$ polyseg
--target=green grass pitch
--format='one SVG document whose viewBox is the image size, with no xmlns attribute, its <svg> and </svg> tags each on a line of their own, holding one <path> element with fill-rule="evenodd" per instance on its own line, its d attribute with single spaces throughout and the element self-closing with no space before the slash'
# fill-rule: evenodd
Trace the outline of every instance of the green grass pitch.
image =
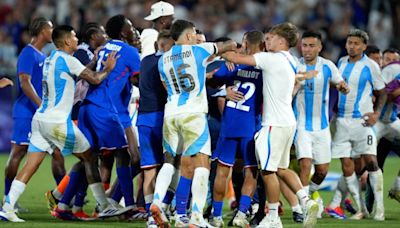
<svg viewBox="0 0 400 228">
<path fill-rule="evenodd" d="M 55 219 L 49 214 L 44 197 L 44 193 L 48 190 L 54 187 L 55 183 L 52 176 L 50 166 L 50 159 L 47 157 L 38 171 L 31 180 L 19 201 L 25 208 L 29 209 L 29 213 L 22 213 L 19 216 L 27 221 L 25 223 L 19 224 L 0 222 L 0 228 L 11 227 L 35 227 L 39 228 L 56 227 L 102 227 L 106 228 L 117 227 L 146 227 L 145 222 L 121 222 L 116 219 L 110 219 L 101 221 L 83 222 L 66 222 Z M 386 214 L 386 220 L 382 222 L 377 222 L 370 218 L 361 221 L 341 220 L 330 218 L 325 218 L 318 220 L 317 227 L 338 227 L 342 228 L 347 227 L 355 228 L 360 227 L 364 228 L 371 227 L 379 227 L 384 228 L 395 227 L 400 228 L 400 205 L 397 201 L 389 199 L 386 196 L 400 167 L 400 158 L 396 157 L 389 157 L 385 164 L 384 183 L 385 204 Z M 301 227 L 301 225 L 294 223 L 291 218 L 291 211 L 287 203 L 283 199 L 285 212 L 282 220 L 284 227 Z M 4 192 L 4 168 L 8 155 L 2 154 L 0 157 L 0 191 Z M 89 190 L 88 194 L 89 204 L 85 206 L 85 211 L 90 212 L 94 209 L 94 200 Z M 321 192 L 324 200 L 325 204 L 329 202 L 332 196 L 332 192 Z M 68 170 L 77 159 L 71 156 L 66 158 L 66 166 Z M 339 171 L 340 164 L 338 160 L 334 160 L 330 170 Z M 225 206 L 224 213 L 228 213 L 229 209 Z"/>
</svg>

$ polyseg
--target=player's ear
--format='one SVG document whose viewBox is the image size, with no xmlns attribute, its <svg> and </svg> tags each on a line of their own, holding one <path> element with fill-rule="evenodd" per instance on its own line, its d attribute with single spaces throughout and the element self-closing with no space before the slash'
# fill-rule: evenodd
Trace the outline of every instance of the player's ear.
<svg viewBox="0 0 400 228">
<path fill-rule="evenodd" d="M 259 47 L 261 51 L 265 51 L 265 49 L 266 45 L 264 41 L 262 41 L 259 45 Z"/>
</svg>

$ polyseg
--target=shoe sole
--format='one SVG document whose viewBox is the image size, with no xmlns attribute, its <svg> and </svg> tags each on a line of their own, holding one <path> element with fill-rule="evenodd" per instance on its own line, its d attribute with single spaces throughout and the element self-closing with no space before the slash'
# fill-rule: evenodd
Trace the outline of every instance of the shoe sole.
<svg viewBox="0 0 400 228">
<path fill-rule="evenodd" d="M 98 218 L 103 219 L 112 217 L 119 216 L 123 214 L 124 214 L 130 210 L 130 208 L 125 208 L 127 207 L 121 209 L 117 209 L 117 213 L 111 214 L 105 214 L 101 215 L 101 213 L 98 214 Z"/>
<path fill-rule="evenodd" d="M 311 206 L 311 207 L 307 212 L 307 214 L 304 220 L 304 224 L 303 227 L 306 228 L 312 228 L 316 225 L 317 221 L 317 216 L 319 209 L 319 205 L 317 204 L 315 204 Z"/>
<path fill-rule="evenodd" d="M 160 228 L 168 228 L 170 227 L 168 222 L 163 220 L 161 214 L 162 214 L 161 210 L 158 206 L 154 205 L 151 205 L 150 210 L 152 216 L 157 224 Z"/>
</svg>

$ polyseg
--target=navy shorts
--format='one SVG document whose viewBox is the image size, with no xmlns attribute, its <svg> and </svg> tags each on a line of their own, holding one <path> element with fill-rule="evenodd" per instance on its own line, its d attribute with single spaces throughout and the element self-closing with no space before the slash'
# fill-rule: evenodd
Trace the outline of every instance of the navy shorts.
<svg viewBox="0 0 400 228">
<path fill-rule="evenodd" d="M 152 127 L 139 125 L 141 126 L 138 126 L 139 138 L 141 158 L 141 168 L 149 168 L 157 166 L 162 164 L 163 160 L 162 134 L 162 130 L 163 130 L 162 126 L 156 127 Z"/>
<path fill-rule="evenodd" d="M 30 118 L 14 118 L 13 121 L 14 121 L 12 137 L 11 138 L 11 142 L 16 144 L 19 145 L 29 145 L 30 140 L 32 119 Z"/>
<path fill-rule="evenodd" d="M 213 154 L 213 159 L 217 159 L 221 164 L 232 167 L 235 162 L 236 151 L 240 151 L 244 162 L 244 167 L 257 167 L 257 161 L 255 155 L 255 143 L 253 138 L 230 138 L 221 136 L 218 140 L 215 152 Z"/>
</svg>

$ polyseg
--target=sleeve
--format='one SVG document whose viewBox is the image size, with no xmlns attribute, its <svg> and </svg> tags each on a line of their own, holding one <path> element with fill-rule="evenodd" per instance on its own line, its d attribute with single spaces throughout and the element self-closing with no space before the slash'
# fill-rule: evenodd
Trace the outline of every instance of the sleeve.
<svg viewBox="0 0 400 228">
<path fill-rule="evenodd" d="M 215 54 L 219 53 L 218 52 L 218 49 L 216 44 L 214 43 L 213 43 L 208 42 L 204 43 L 196 45 L 195 46 L 199 47 L 205 50 L 208 54 L 208 56 Z"/>
<path fill-rule="evenodd" d="M 34 57 L 33 53 L 28 51 L 26 50 L 28 49 L 24 49 L 21 53 L 18 59 L 17 66 L 17 75 L 24 73 L 32 76 L 33 69 L 34 63 L 32 60 Z"/>
<path fill-rule="evenodd" d="M 330 61 L 327 62 L 327 67 L 328 67 L 331 73 L 331 80 L 334 84 L 338 84 L 339 82 L 343 81 L 343 78 L 340 73 L 337 67 Z"/>
<path fill-rule="evenodd" d="M 267 63 L 269 63 L 272 56 L 271 57 L 271 53 L 261 52 L 253 55 L 254 59 L 255 57 L 256 67 L 263 70 L 267 69 L 267 65 L 270 65 Z"/>
<path fill-rule="evenodd" d="M 147 56 L 151 54 L 155 53 L 155 48 L 154 43 L 157 41 L 158 33 L 156 30 L 152 29 L 144 29 L 142 33 L 140 38 L 141 42 L 142 49 L 141 53 L 141 57 L 142 59 Z"/>
<path fill-rule="evenodd" d="M 129 46 L 125 55 L 120 57 L 124 58 L 125 62 L 126 60 L 126 65 L 127 65 L 131 72 L 131 75 L 134 75 L 139 74 L 140 70 L 140 58 L 138 50 L 136 48 Z"/>
<path fill-rule="evenodd" d="M 389 64 L 389 66 L 386 66 L 382 71 L 382 78 L 386 85 L 387 84 L 389 83 L 395 79 L 395 75 L 393 67 L 392 68 Z"/>
<path fill-rule="evenodd" d="M 372 80 L 372 82 L 374 90 L 380 90 L 385 88 L 385 83 L 378 65 L 374 62 L 371 59 L 370 64 L 370 69 Z"/>
<path fill-rule="evenodd" d="M 89 64 L 91 60 L 90 59 L 86 51 L 81 49 L 78 49 L 74 54 L 73 56 L 79 60 L 83 65 L 85 65 Z"/>
<path fill-rule="evenodd" d="M 86 68 L 78 59 L 72 56 L 68 56 L 67 62 L 70 74 L 77 76 L 79 76 Z"/>
</svg>

